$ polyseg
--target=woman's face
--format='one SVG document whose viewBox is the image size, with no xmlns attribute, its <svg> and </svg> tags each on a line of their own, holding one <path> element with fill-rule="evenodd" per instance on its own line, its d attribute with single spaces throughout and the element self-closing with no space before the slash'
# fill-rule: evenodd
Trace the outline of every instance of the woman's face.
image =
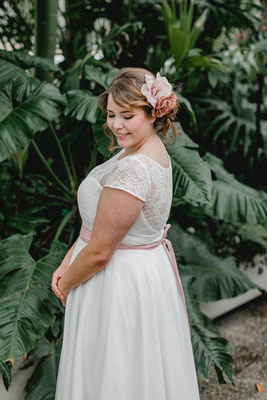
<svg viewBox="0 0 267 400">
<path fill-rule="evenodd" d="M 108 97 L 107 108 L 107 124 L 109 128 L 113 133 L 116 136 L 119 147 L 129 148 L 133 151 L 137 150 L 152 134 L 156 133 L 156 130 L 153 124 L 156 118 L 150 118 L 145 112 L 142 108 L 129 108 L 129 106 L 121 107 L 115 103 L 110 93 Z"/>
</svg>

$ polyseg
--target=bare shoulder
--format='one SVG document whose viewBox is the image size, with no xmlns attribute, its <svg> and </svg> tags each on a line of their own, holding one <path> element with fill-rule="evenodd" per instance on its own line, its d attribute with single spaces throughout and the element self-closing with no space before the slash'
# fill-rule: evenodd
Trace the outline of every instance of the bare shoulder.
<svg viewBox="0 0 267 400">
<path fill-rule="evenodd" d="M 168 168 L 170 162 L 168 153 L 165 147 L 160 138 L 158 138 L 158 140 L 152 142 L 145 145 L 140 149 L 138 151 L 139 154 L 142 154 L 152 159 L 158 163 L 163 167 Z"/>
</svg>

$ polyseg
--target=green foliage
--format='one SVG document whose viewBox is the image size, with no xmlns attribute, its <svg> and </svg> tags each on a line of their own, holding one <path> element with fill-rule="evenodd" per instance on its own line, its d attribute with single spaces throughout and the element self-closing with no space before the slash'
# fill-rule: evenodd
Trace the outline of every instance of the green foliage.
<svg viewBox="0 0 267 400">
<path fill-rule="evenodd" d="M 96 123 L 97 119 L 98 101 L 97 97 L 93 95 L 89 90 L 74 90 L 67 92 L 67 100 L 68 98 L 67 106 L 65 111 L 65 115 L 75 118 L 78 120 L 85 120 L 91 122 L 92 124 Z"/>
<path fill-rule="evenodd" d="M 233 90 L 232 95 L 234 102 L 231 104 L 218 98 L 210 98 L 202 99 L 201 102 L 204 106 L 202 111 L 208 115 L 212 112 L 214 117 L 207 129 L 207 133 L 213 133 L 212 138 L 213 142 L 220 141 L 222 135 L 227 137 L 227 141 L 229 145 L 228 149 L 226 149 L 226 155 L 228 155 L 237 147 L 239 143 L 242 143 L 244 155 L 245 157 L 247 155 L 251 145 L 254 132 L 256 127 L 255 124 L 255 115 L 251 109 L 246 109 L 242 107 L 242 98 L 236 90 Z"/>
<path fill-rule="evenodd" d="M 0 59 L 5 60 L 26 70 L 34 67 L 37 68 L 41 68 L 47 71 L 56 72 L 60 72 L 58 73 L 63 74 L 63 71 L 59 67 L 49 60 L 41 57 L 36 56 L 32 56 L 24 52 L 20 51 L 16 51 L 12 52 L 3 50 L 0 50 Z"/>
<path fill-rule="evenodd" d="M 215 227 L 228 224 L 239 238 L 266 247 L 266 193 L 250 187 L 245 174 L 237 169 L 236 178 L 224 169 L 223 162 L 226 168 L 239 166 L 239 160 L 226 158 L 238 151 L 248 158 L 254 151 L 254 159 L 263 157 L 259 149 L 256 157 L 254 131 L 264 118 L 260 107 L 262 92 L 258 87 L 266 62 L 264 47 L 266 40 L 258 22 L 259 9 L 253 4 L 230 1 L 226 4 L 220 0 L 213 4 L 204 0 L 195 3 L 183 1 L 178 3 L 163 1 L 161 6 L 153 1 L 121 2 L 119 8 L 111 2 L 86 1 L 80 2 L 67 2 L 67 35 L 62 28 L 59 46 L 63 51 L 65 59 L 60 68 L 47 60 L 16 51 L 10 52 L 0 51 L 0 98 L 2 106 L 0 112 L 1 208 L 0 217 L 2 238 L 6 238 L 0 245 L 0 274 L 2 278 L 0 286 L 0 334 L 4 336 L 0 364 L 7 389 L 11 384 L 10 365 L 27 353 L 27 363 L 39 360 L 37 367 L 26 388 L 27 399 L 53 399 L 58 361 L 60 352 L 62 308 L 50 289 L 51 276 L 67 248 L 54 239 L 61 237 L 70 246 L 78 233 L 80 222 L 76 215 L 77 188 L 80 180 L 96 165 L 110 157 L 109 140 L 102 130 L 104 119 L 97 107 L 97 97 L 111 82 L 119 68 L 134 65 L 149 68 L 153 72 L 164 71 L 177 90 L 177 94 L 181 107 L 179 123 L 175 125 L 182 134 L 172 146 L 166 146 L 172 159 L 174 193 L 171 213 L 176 217 L 170 235 L 175 248 L 186 296 L 192 335 L 192 340 L 198 376 L 207 380 L 209 364 L 213 362 L 220 382 L 231 382 L 231 353 L 229 343 L 212 329 L 212 322 L 200 312 L 198 302 L 233 297 L 255 287 L 239 270 L 233 257 L 219 257 L 200 240 L 181 229 L 177 222 L 184 226 L 188 220 L 199 227 L 197 235 L 202 236 L 201 227 L 205 227 L 206 242 L 212 220 Z M 31 76 L 35 67 L 54 72 L 56 78 L 53 84 L 43 83 Z M 231 49 L 235 36 L 232 26 L 251 31 L 245 40 L 232 51 L 224 52 Z M 14 32 L 13 18 L 0 16 L 10 22 L 10 32 Z M 225 234 L 221 228 L 216 230 L 216 239 Z M 18 17 L 21 24 L 29 27 L 28 20 Z M 259 175 L 264 168 L 257 168 L 253 163 L 255 174 Z M 19 15 L 24 15 L 20 8 L 11 6 Z M 210 140 L 211 132 L 215 132 L 214 140 Z M 16 232 L 28 233 L 25 237 Z M 30 50 L 29 42 L 24 45 Z"/>
<path fill-rule="evenodd" d="M 65 100 L 56 87 L 46 82 L 40 83 L 30 78 L 25 78 L 24 82 L 12 81 L 5 86 L 0 92 L 0 100 L 2 105 L 0 113 L 0 161 L 2 161 L 15 152 L 22 149 L 28 145 L 37 131 L 41 131 L 47 128 L 48 124 L 59 116 L 60 112 L 60 106 L 64 104 Z"/>
<path fill-rule="evenodd" d="M 242 223 L 257 224 L 266 222 L 267 216 L 267 194 L 262 191 L 258 191 L 237 181 L 234 177 L 223 168 L 223 161 L 214 156 L 209 153 L 206 153 L 203 158 L 216 176 L 216 180 L 213 181 L 212 188 L 212 204 L 211 208 L 205 206 L 205 211 L 207 214 L 231 223 Z"/>
<path fill-rule="evenodd" d="M 0 322 L 0 334 L 2 338 L 0 353 L 2 362 L 11 362 L 12 365 L 21 358 L 36 345 L 38 341 L 45 333 L 54 320 L 54 316 L 55 312 L 61 309 L 60 303 L 56 297 L 51 295 L 50 284 L 51 286 L 51 275 L 60 263 L 66 251 L 66 245 L 60 242 L 54 242 L 48 255 L 35 262 L 29 252 L 33 237 L 32 233 L 25 236 L 19 235 L 14 235 L 4 240 L 0 244 L 0 272 L 1 282 L 0 313 L 1 317 Z"/>
<path fill-rule="evenodd" d="M 45 399 L 50 400 L 54 400 L 54 397 L 56 385 L 57 373 L 60 356 L 61 347 L 62 341 L 62 336 L 60 339 L 54 340 L 51 343 L 47 340 L 43 340 L 42 349 L 38 353 L 39 358 L 41 353 L 42 356 L 35 370 L 30 379 L 29 379 L 25 388 L 26 393 L 25 400 L 41 400 Z"/>
<path fill-rule="evenodd" d="M 209 204 L 211 196 L 211 178 L 210 171 L 200 157 L 197 151 L 198 145 L 191 140 L 183 131 L 182 136 L 177 138 L 175 144 L 172 146 L 168 147 L 168 151 L 172 159 L 173 173 L 173 179 L 174 183 L 173 188 L 173 203 L 174 205 L 182 198 L 189 202 L 193 202 L 195 204 Z M 178 124 L 174 124 L 181 133 L 182 129 Z"/>
<path fill-rule="evenodd" d="M 195 294 L 198 300 L 205 302 L 214 301 L 234 297 L 255 288 L 259 289 L 259 287 L 251 282 L 244 273 L 239 270 L 233 257 L 224 258 L 220 258 L 212 254 L 204 243 L 198 238 L 191 234 L 184 232 L 178 224 L 174 222 L 170 233 L 177 257 L 181 258 L 185 261 L 186 265 L 181 264 L 180 268 L 182 276 L 191 276 L 196 278 L 193 285 Z"/>
<path fill-rule="evenodd" d="M 183 279 L 184 292 L 186 297 L 187 306 L 189 313 L 189 319 L 191 327 L 192 343 L 197 374 L 201 379 L 208 380 L 208 369 L 211 362 L 213 362 L 217 373 L 219 382 L 222 383 L 233 383 L 231 368 L 231 349 L 227 340 L 211 329 L 209 319 L 200 312 L 194 288 L 193 286 L 194 278 L 186 275 Z"/>
</svg>

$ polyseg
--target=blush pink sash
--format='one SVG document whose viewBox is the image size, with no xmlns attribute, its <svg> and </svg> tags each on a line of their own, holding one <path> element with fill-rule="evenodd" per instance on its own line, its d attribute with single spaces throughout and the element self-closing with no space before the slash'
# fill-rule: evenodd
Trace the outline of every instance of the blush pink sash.
<svg viewBox="0 0 267 400">
<path fill-rule="evenodd" d="M 187 312 L 187 308 L 185 298 L 181 281 L 179 274 L 175 256 L 172 244 L 167 238 L 167 232 L 171 225 L 167 224 L 164 229 L 163 237 L 158 241 L 143 245 L 125 245 L 121 243 L 117 248 L 118 249 L 150 249 L 158 246 L 162 244 L 167 255 L 170 261 L 175 275 L 178 291 L 180 291 L 182 297 L 186 312 Z M 80 237 L 84 242 L 89 243 L 91 235 L 91 231 L 83 224 L 80 231 Z"/>
</svg>

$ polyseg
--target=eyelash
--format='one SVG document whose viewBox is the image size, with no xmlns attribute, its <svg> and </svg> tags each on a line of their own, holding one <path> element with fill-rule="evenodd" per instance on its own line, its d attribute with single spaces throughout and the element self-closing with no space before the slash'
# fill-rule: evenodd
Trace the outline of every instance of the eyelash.
<svg viewBox="0 0 267 400">
<path fill-rule="evenodd" d="M 128 120 L 132 118 L 132 116 L 128 117 L 122 117 L 127 120 Z M 108 118 L 113 118 L 114 116 L 115 115 L 111 116 L 113 115 L 108 115 Z"/>
</svg>

